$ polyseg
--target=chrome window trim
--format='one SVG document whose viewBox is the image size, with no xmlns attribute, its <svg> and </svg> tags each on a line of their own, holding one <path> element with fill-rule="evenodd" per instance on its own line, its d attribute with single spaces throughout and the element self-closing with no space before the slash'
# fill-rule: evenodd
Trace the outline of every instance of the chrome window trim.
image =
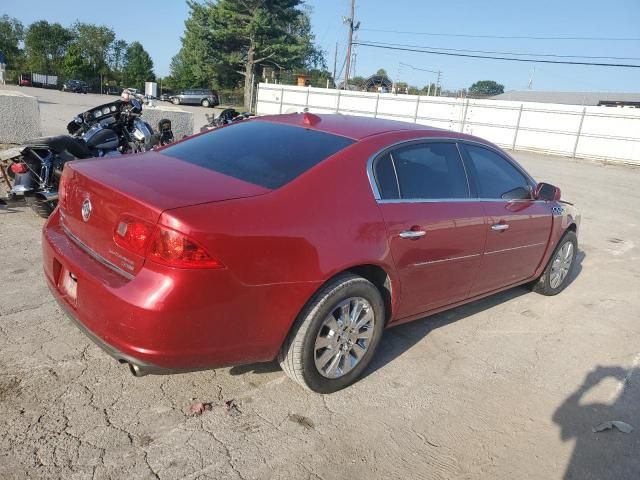
<svg viewBox="0 0 640 480">
<path fill-rule="evenodd" d="M 382 199 L 377 184 L 373 170 L 373 164 L 376 159 L 389 151 L 405 144 L 418 143 L 454 143 L 459 153 L 467 179 L 469 195 L 471 195 L 469 175 L 466 169 L 466 164 L 460 148 L 460 144 L 469 144 L 482 147 L 492 151 L 502 157 L 521 173 L 526 179 L 530 181 L 530 186 L 536 185 L 535 180 L 525 171 L 507 154 L 496 147 L 475 140 L 452 137 L 438 137 L 428 136 L 402 140 L 388 145 L 372 154 L 367 161 L 366 169 L 369 182 L 372 189 L 373 195 L 377 203 L 424 203 L 463 201 L 512 202 L 520 202 L 524 201 L 529 202 L 544 203 L 544 201 L 532 199 L 516 199 L 512 200 L 500 199 L 491 199 L 474 197 L 449 199 L 444 198 L 434 199 Z"/>
<path fill-rule="evenodd" d="M 72 233 L 70 231 L 66 226 L 61 224 L 61 226 L 66 235 L 80 248 L 86 253 L 100 263 L 109 268 L 115 272 L 121 275 L 130 280 L 134 279 L 133 275 L 123 270 L 119 267 L 102 256 L 91 249 Z"/>
<path fill-rule="evenodd" d="M 482 202 L 519 203 L 527 202 L 528 203 L 547 203 L 543 200 L 523 199 L 515 199 L 509 200 L 503 199 L 481 198 L 440 198 L 436 199 L 390 199 L 376 200 L 378 204 L 399 203 L 434 203 L 457 202 Z"/>
</svg>

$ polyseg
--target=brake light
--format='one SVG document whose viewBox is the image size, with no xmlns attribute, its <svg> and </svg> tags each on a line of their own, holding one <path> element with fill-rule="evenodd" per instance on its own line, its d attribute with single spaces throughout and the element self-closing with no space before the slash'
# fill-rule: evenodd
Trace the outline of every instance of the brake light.
<svg viewBox="0 0 640 480">
<path fill-rule="evenodd" d="M 27 164 L 21 162 L 19 163 L 13 163 L 10 168 L 13 173 L 15 174 L 19 174 L 26 173 L 28 170 Z"/>
<path fill-rule="evenodd" d="M 194 240 L 185 235 L 180 232 L 159 225 L 154 232 L 147 255 L 148 259 L 154 262 L 172 267 L 183 268 L 207 268 L 211 269 L 224 268 L 223 264 L 219 261 L 211 256 L 205 249 Z"/>
<path fill-rule="evenodd" d="M 67 180 L 65 176 L 61 176 L 58 187 L 58 202 L 61 207 L 65 207 L 66 195 L 66 188 Z"/>
<path fill-rule="evenodd" d="M 144 256 L 150 239 L 153 232 L 154 226 L 151 224 L 131 216 L 126 215 L 120 218 L 113 235 L 114 240 L 117 245 L 138 255 Z"/>
</svg>

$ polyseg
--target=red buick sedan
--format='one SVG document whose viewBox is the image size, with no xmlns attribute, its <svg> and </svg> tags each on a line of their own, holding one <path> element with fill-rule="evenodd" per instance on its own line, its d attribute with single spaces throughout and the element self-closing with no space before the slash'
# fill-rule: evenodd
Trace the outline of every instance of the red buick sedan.
<svg viewBox="0 0 640 480">
<path fill-rule="evenodd" d="M 257 118 L 197 135 L 159 151 L 107 159 L 82 160 L 67 164 L 61 181 L 59 206 L 45 225 L 42 244 L 45 276 L 53 295 L 88 336 L 137 375 L 183 371 L 234 364 L 277 360 L 292 379 L 315 392 L 330 393 L 355 382 L 371 360 L 387 326 L 404 323 L 528 282 L 541 294 L 555 295 L 566 287 L 576 258 L 579 217 L 571 205 L 560 200 L 559 188 L 535 182 L 513 159 L 495 145 L 475 137 L 419 125 L 376 119 L 308 113 Z"/>
</svg>

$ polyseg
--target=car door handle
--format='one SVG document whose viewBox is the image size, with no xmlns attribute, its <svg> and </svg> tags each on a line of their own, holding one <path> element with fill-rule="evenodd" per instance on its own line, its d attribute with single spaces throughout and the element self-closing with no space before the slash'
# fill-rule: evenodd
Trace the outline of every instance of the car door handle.
<svg viewBox="0 0 640 480">
<path fill-rule="evenodd" d="M 497 224 L 492 225 L 492 230 L 497 231 L 504 231 L 508 229 L 509 228 L 509 224 L 499 223 Z"/>
<path fill-rule="evenodd" d="M 426 231 L 422 230 L 407 230 L 399 233 L 399 237 L 406 239 L 416 239 L 422 237 L 426 235 Z"/>
</svg>

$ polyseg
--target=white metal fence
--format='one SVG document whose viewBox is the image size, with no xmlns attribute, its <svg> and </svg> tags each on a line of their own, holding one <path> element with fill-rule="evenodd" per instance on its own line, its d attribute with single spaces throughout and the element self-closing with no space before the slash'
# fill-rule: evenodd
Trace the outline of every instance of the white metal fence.
<svg viewBox="0 0 640 480">
<path fill-rule="evenodd" d="M 314 113 L 338 113 L 399 120 L 448 129 L 479 136 L 505 147 L 515 150 L 528 150 L 573 157 L 601 159 L 640 165 L 640 109 L 628 109 L 608 107 L 586 107 L 571 105 L 489 100 L 461 99 L 406 95 L 382 94 L 307 87 L 286 86 L 261 83 L 258 89 L 256 110 L 258 115 L 286 113 L 307 108 Z"/>
</svg>

